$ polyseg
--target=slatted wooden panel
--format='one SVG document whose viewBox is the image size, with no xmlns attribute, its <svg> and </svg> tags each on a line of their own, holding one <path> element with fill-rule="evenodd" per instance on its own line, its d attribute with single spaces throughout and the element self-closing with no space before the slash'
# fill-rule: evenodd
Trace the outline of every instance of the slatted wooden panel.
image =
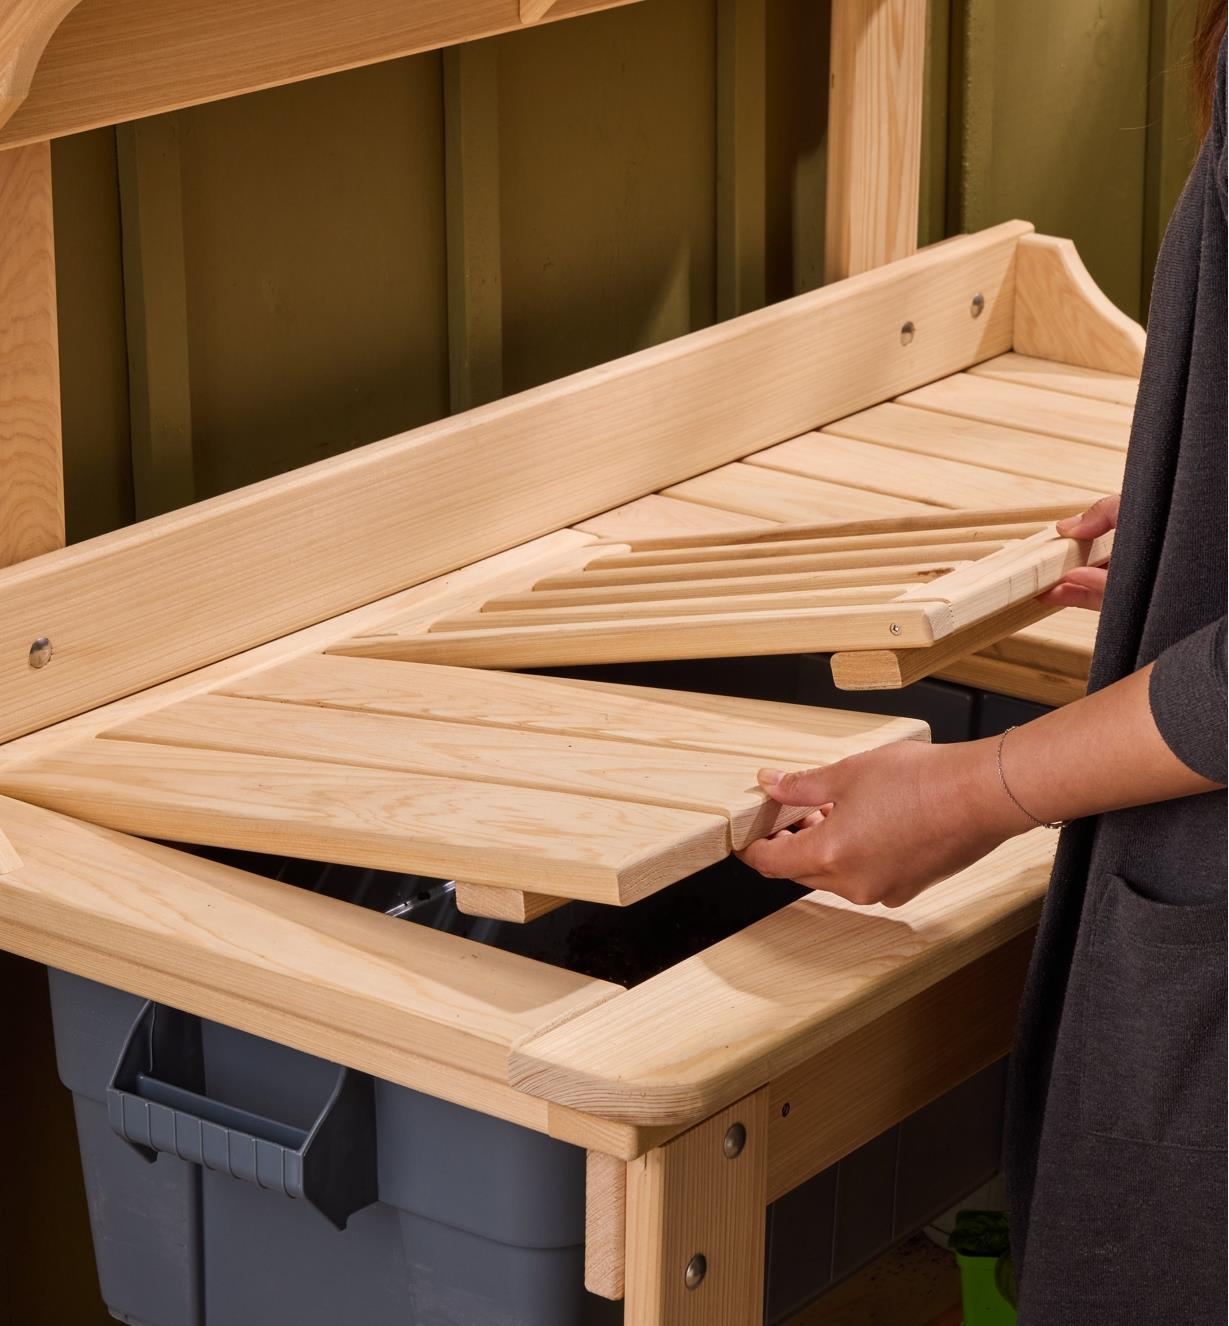
<svg viewBox="0 0 1229 1326">
<path fill-rule="evenodd" d="M 1055 536 L 1053 519 L 1086 503 L 1081 495 L 1062 507 L 910 517 L 833 526 L 782 526 L 716 538 L 679 538 L 671 548 L 658 540 L 590 549 L 582 566 L 541 578 L 521 592 L 499 595 L 474 610 L 442 615 L 424 631 L 422 621 L 387 623 L 381 633 L 336 644 L 332 653 L 501 668 L 659 659 L 844 650 L 902 650 L 923 673 L 934 643 L 975 626 L 994 640 L 994 615 L 1029 600 L 1092 554 L 1087 547 Z"/>
<path fill-rule="evenodd" d="M 927 735 L 923 724 L 734 700 L 711 708 L 684 695 L 617 690 L 554 679 L 497 677 L 472 672 L 309 655 L 295 663 L 251 676 L 222 694 L 201 694 L 150 711 L 0 775 L 0 787 L 28 801 L 147 837 L 267 851 L 464 880 L 466 885 L 625 905 L 723 858 L 728 852 L 796 820 L 804 808 L 781 808 L 755 785 L 755 765 L 768 761 L 791 768 L 824 763 L 890 740 Z M 536 906 L 521 900 L 526 917 Z"/>
</svg>

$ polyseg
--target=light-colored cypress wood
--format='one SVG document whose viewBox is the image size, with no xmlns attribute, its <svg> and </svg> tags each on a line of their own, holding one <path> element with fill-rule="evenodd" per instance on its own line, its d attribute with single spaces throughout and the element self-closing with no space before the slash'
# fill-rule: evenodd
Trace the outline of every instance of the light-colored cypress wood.
<svg viewBox="0 0 1229 1326">
<path fill-rule="evenodd" d="M 510 1080 L 527 1092 L 610 1118 L 666 1124 L 704 1118 L 733 1098 L 791 1070 L 972 961 L 1035 926 L 1050 872 L 1056 835 L 1038 829 L 1006 843 L 980 861 L 930 889 L 901 908 L 859 908 L 829 894 L 812 894 L 627 992 L 615 1001 L 522 1043 L 514 1053 Z"/>
<path fill-rule="evenodd" d="M 279 0 L 94 0 L 77 8 L 77 0 L 7 0 L 0 37 L 0 147 L 28 143 L 484 37 L 522 27 L 520 0 L 417 0 L 409 6 L 380 0 L 303 0 L 289 8 Z M 551 21 L 609 8 L 628 0 L 554 0 L 544 18 Z"/>
<path fill-rule="evenodd" d="M 61 547 L 65 538 L 51 168 L 50 145 L 43 143 L 0 154 L 0 569 Z M 32 632 L 23 645 L 15 641 L 8 647 L 21 650 L 20 664 L 24 669 L 29 643 L 44 631 L 30 623 Z M 11 15 L 0 14 L 0 40 L 5 34 L 5 20 L 18 20 L 23 11 L 20 5 Z M 0 47 L 0 115 L 3 107 L 4 69 Z"/>
<path fill-rule="evenodd" d="M 762 1088 L 628 1166 L 627 1176 L 627 1267 L 625 1312 L 626 1326 L 757 1326 L 762 1322 L 764 1287 L 764 1217 L 767 1168 L 767 1092 Z M 745 1131 L 744 1145 L 732 1157 L 726 1153 L 727 1133 L 736 1126 Z M 705 1259 L 702 1279 L 690 1289 L 685 1278 L 688 1266 L 697 1256 Z"/>
<path fill-rule="evenodd" d="M 724 817 L 636 803 L 348 766 L 330 768 L 310 761 L 97 739 L 0 776 L 0 790 L 101 825 L 153 838 L 261 851 L 445 878 L 456 878 L 624 905 L 723 859 L 730 849 L 730 829 Z"/>
<path fill-rule="evenodd" d="M 570 899 L 525 891 L 457 881 L 455 895 L 457 909 L 464 914 L 523 924 L 530 922 L 565 905 Z"/>
<path fill-rule="evenodd" d="M 631 539 L 681 529 L 691 529 L 699 531 L 723 531 L 769 527 L 772 522 L 763 518 L 719 511 L 703 505 L 655 494 L 651 494 L 579 523 L 575 528 L 606 538 Z"/>
<path fill-rule="evenodd" d="M 33 565 L 0 572 L 0 686 L 7 698 L 0 739 L 7 739 L 306 626 L 702 471 L 1009 347 L 1012 255 L 1025 226 L 1011 223 L 978 236 L 958 239 L 901 263 L 676 340 L 505 400 L 75 546 Z M 904 348 L 897 334 L 902 288 L 933 306 L 934 337 Z M 988 310 L 975 324 L 949 296 L 972 281 L 987 292 Z M 39 673 L 25 665 L 30 640 L 41 633 L 53 638 L 57 661 Z M 875 498 L 882 512 L 913 509 L 899 499 Z M 824 372 L 800 374 L 792 367 L 798 360 L 824 364 Z M 414 511 L 413 538 L 407 537 L 406 511 Z"/>
<path fill-rule="evenodd" d="M 1025 355 L 1137 377 L 1142 367 L 1145 333 L 1140 325 L 1119 310 L 1091 279 L 1071 240 L 1049 236 L 1031 238 L 1019 248 L 1013 349 Z"/>
<path fill-rule="evenodd" d="M 1006 475 L 994 469 L 911 452 L 824 432 L 806 435 L 755 454 L 748 463 L 796 474 L 840 482 L 893 496 L 918 499 L 953 508 L 966 508 L 992 504 L 1090 502 L 1100 495 L 1099 490 L 1082 488 L 1074 482 L 1057 482 L 1032 476 Z"/>
<path fill-rule="evenodd" d="M 888 402 L 829 426 L 823 432 L 880 444 L 901 451 L 966 463 L 988 472 L 1034 480 L 1043 479 L 1100 495 L 1122 489 L 1125 454 L 1114 449 L 949 414 Z"/>
<path fill-rule="evenodd" d="M 507 788 L 539 789 L 605 800 L 696 811 L 726 817 L 735 849 L 799 819 L 803 811 L 783 808 L 760 792 L 745 757 L 567 735 L 525 732 L 483 724 L 446 723 L 410 717 L 316 708 L 225 696 L 202 696 L 163 709 L 102 734 L 110 740 L 287 758 L 318 766 L 321 783 L 340 782 L 343 791 L 351 768 L 386 769 L 427 777 L 472 781 L 471 794 L 477 804 Z M 542 823 L 542 833 L 570 834 L 563 813 L 556 823 Z"/>
<path fill-rule="evenodd" d="M 618 1158 L 591 1149 L 586 1156 L 586 1214 L 584 1282 L 587 1290 L 607 1299 L 618 1300 L 623 1298 L 627 1224 L 627 1164 Z"/>
<path fill-rule="evenodd" d="M 1039 433 L 1125 451 L 1128 441 L 1132 412 L 1129 407 L 981 377 L 964 372 L 899 396 L 901 403 L 996 424 L 1018 427 Z"/>
<path fill-rule="evenodd" d="M 774 1201 L 1010 1052 L 1018 1007 L 1035 935 L 1030 929 L 907 1000 L 859 1032 L 841 1040 L 802 1065 L 776 1077 L 769 1085 L 768 1201 Z"/>
<path fill-rule="evenodd" d="M 908 255 L 917 247 L 927 0 L 840 0 L 832 5 L 828 132 L 825 281 L 836 281 Z"/>
<path fill-rule="evenodd" d="M 325 1056 L 345 1040 L 351 1049 L 337 1057 L 394 1081 L 402 1079 L 400 1060 L 454 1062 L 499 1084 L 513 1043 L 529 1032 L 619 993 L 621 988 L 368 911 L 363 908 L 73 820 L 20 802 L 0 798 L 0 817 L 24 864 L 3 878 L 0 930 L 21 926 L 44 947 L 28 956 L 54 963 L 69 955 L 69 969 Z"/>
<path fill-rule="evenodd" d="M 971 367 L 969 371 L 974 374 L 1056 391 L 1069 395 L 1082 396 L 1134 407 L 1139 385 L 1137 375 L 1113 372 L 1033 357 L 1014 351 Z"/>
</svg>

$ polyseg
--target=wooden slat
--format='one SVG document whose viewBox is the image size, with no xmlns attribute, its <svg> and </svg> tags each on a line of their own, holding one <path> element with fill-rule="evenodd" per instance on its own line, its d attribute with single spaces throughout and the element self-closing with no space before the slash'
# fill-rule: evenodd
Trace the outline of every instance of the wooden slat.
<svg viewBox="0 0 1229 1326">
<path fill-rule="evenodd" d="M 352 767 L 334 767 L 305 761 L 97 739 L 0 777 L 0 790 L 105 826 L 156 838 L 245 849 L 521 888 L 623 905 L 722 859 L 729 850 L 729 828 L 724 818 L 679 810 L 565 794 Z"/>
<path fill-rule="evenodd" d="M 704 505 L 656 494 L 651 494 L 579 523 L 575 528 L 606 538 L 631 539 L 686 530 L 712 532 L 769 527 L 773 523 L 765 518 L 732 512 L 726 512 Z"/>
<path fill-rule="evenodd" d="M 465 914 L 522 924 L 530 922 L 565 905 L 570 899 L 525 891 L 457 881 L 455 891 L 455 899 L 458 910 Z"/>
<path fill-rule="evenodd" d="M 332 646 L 328 653 L 472 667 L 520 668 L 712 657 L 734 657 L 877 647 L 886 641 L 925 647 L 935 639 L 932 618 L 923 604 L 807 608 L 670 617 L 627 617 L 620 621 L 363 637 Z"/>
<path fill-rule="evenodd" d="M 586 1207 L 584 1285 L 587 1290 L 607 1299 L 618 1300 L 623 1298 L 626 1244 L 626 1225 L 627 1165 L 617 1158 L 592 1150 L 586 1153 Z"/>
<path fill-rule="evenodd" d="M 675 482 L 1009 348 L 1012 256 L 1025 226 L 1014 222 L 829 287 L 502 401 L 0 572 L 0 687 L 6 698 L 0 741 L 203 665 Z M 933 334 L 904 348 L 897 333 L 902 302 L 929 307 Z M 42 633 L 55 642 L 56 662 L 38 673 L 26 666 L 29 641 Z M 963 306 L 969 285 L 986 292 L 987 312 L 974 321 Z M 296 30 L 309 30 L 308 15 L 295 10 Z M 798 363 L 824 366 L 822 372 L 797 372 Z"/>
<path fill-rule="evenodd" d="M 65 538 L 51 168 L 50 146 L 39 144 L 0 155 L 0 569 L 62 546 Z M 25 669 L 28 647 L 40 633 L 36 629 L 21 647 L 20 666 Z M 0 59 L 0 118 L 5 92 L 3 63 Z M 4 35 L 7 17 L 0 13 L 0 40 Z M 7 16 L 8 22 L 21 15 L 22 5 Z"/>
<path fill-rule="evenodd" d="M 1046 479 L 1103 495 L 1121 489 L 1125 456 L 1116 450 L 896 403 L 886 403 L 828 426 L 823 433 L 862 439 L 904 451 L 953 460 L 1009 475 Z"/>
<path fill-rule="evenodd" d="M 1114 306 L 1092 280 L 1070 240 L 1046 236 L 1030 240 L 1020 249 L 1017 273 L 1018 293 L 1012 347 L 1025 355 L 1122 374 L 1138 378 L 1142 365 L 1145 337 L 1143 329 Z"/>
<path fill-rule="evenodd" d="M 772 447 L 750 458 L 748 463 L 794 474 L 865 486 L 870 491 L 917 499 L 955 508 L 1000 503 L 1006 506 L 1023 501 L 1056 503 L 1096 499 L 1101 490 L 1083 489 L 1073 483 L 1059 483 L 1037 478 L 1006 474 L 976 465 L 932 457 L 824 432 L 807 435 Z"/>
<path fill-rule="evenodd" d="M 740 579 L 747 590 L 762 588 L 762 583 L 785 576 L 814 576 L 833 571 L 849 572 L 852 583 L 864 583 L 855 578 L 868 573 L 921 565 L 949 565 L 957 561 L 976 560 L 999 551 L 1005 544 L 980 536 L 979 530 L 969 542 L 909 543 L 833 552 L 813 551 L 792 555 L 786 543 L 782 554 L 771 544 L 759 556 L 745 557 L 738 546 L 729 548 L 729 560 L 660 562 L 651 554 L 640 560 L 631 555 L 594 558 L 581 570 L 567 569 L 535 580 L 533 593 L 560 590 L 596 589 L 630 585 L 640 587 L 645 594 L 658 594 L 657 585 Z M 819 546 L 806 541 L 808 549 Z M 865 583 L 884 583 L 873 579 Z"/>
<path fill-rule="evenodd" d="M 1056 506 L 996 508 L 959 511 L 929 508 L 903 515 L 810 523 L 778 523 L 762 528 L 723 533 L 719 540 L 709 533 L 685 533 L 632 540 L 631 552 L 638 554 L 653 550 L 680 550 L 724 544 L 767 543 L 777 540 L 854 538 L 860 542 L 868 537 L 897 536 L 897 541 L 907 542 L 910 535 L 925 534 L 933 541 L 932 531 L 942 531 L 948 534 L 954 529 L 979 529 L 984 526 L 1029 524 L 1036 526 L 1054 521 L 1078 509 L 1068 502 Z"/>
<path fill-rule="evenodd" d="M 926 0 L 842 0 L 832 6 L 827 144 L 827 188 L 825 242 L 825 281 L 832 282 L 911 254 L 917 245 L 926 28 Z"/>
<path fill-rule="evenodd" d="M 1032 357 L 1014 351 L 972 367 L 969 371 L 974 374 L 1060 392 L 1068 395 L 1083 396 L 1131 407 L 1135 405 L 1138 387 L 1138 376 L 1116 373 Z"/>
<path fill-rule="evenodd" d="M 394 1081 L 402 1080 L 401 1060 L 431 1058 L 498 1079 L 505 1073 L 511 1045 L 528 1033 L 621 992 L 618 987 L 374 913 L 358 907 L 149 843 L 143 843 L 21 803 L 0 798 L 0 818 L 23 858 L 23 866 L 0 880 L 0 931 L 10 924 L 47 936 L 38 960 L 67 963 L 69 969 L 316 1053 L 334 1056 Z"/>
<path fill-rule="evenodd" d="M 1053 519 L 968 525 L 954 512 L 950 526 L 834 536 L 810 533 L 814 527 L 780 525 L 772 529 L 772 537 L 755 541 L 722 539 L 702 544 L 662 548 L 630 543 L 625 551 L 601 545 L 594 547 L 583 569 L 594 570 L 624 567 L 685 565 L 690 563 L 792 556 L 805 553 L 852 552 L 883 548 L 920 550 L 929 545 L 965 544 L 984 540 L 992 546 L 1036 533 L 1043 526 L 1053 523 Z M 1059 508 L 1065 512 L 1079 509 L 1072 501 Z"/>
<path fill-rule="evenodd" d="M 320 771 L 325 782 L 347 779 L 350 765 L 473 782 L 472 798 L 500 797 L 504 788 L 529 788 L 699 812 L 727 817 L 735 849 L 799 819 L 803 811 L 782 808 L 759 790 L 746 757 L 540 733 L 475 724 L 445 723 L 408 717 L 317 708 L 224 696 L 202 696 L 155 712 L 103 734 L 107 739 L 286 758 L 345 767 Z M 568 827 L 562 815 L 556 824 L 542 824 L 542 832 L 566 834 Z"/>
<path fill-rule="evenodd" d="M 627 1172 L 627 1274 L 625 1319 L 628 1326 L 755 1326 L 763 1317 L 765 1240 L 763 1235 L 767 1166 L 766 1091 L 760 1090 L 630 1165 Z M 745 1146 L 731 1159 L 724 1152 L 727 1131 L 737 1124 L 746 1131 Z M 698 1253 L 705 1260 L 703 1279 L 692 1289 L 685 1282 L 686 1267 Z"/>
<path fill-rule="evenodd" d="M 963 373 L 943 379 L 899 397 L 901 403 L 1013 427 L 1102 446 L 1121 451 L 1127 447 L 1132 413 L 1128 407 L 1016 384 L 997 381 Z"/>
<path fill-rule="evenodd" d="M 323 0 L 301 0 L 290 8 L 276 0 L 90 0 L 61 22 L 75 0 L 23 0 L 16 9 L 36 10 L 42 44 L 27 40 L 17 50 L 24 79 L 14 80 L 15 94 L 0 84 L 0 125 L 11 114 L 0 135 L 0 147 L 67 134 L 511 30 L 522 26 L 519 0 L 418 0 L 411 6 L 378 0 L 349 0 L 343 7 Z M 554 0 L 547 18 L 552 20 L 610 7 L 627 0 Z M 0 46 L 0 69 L 4 69 L 10 45 Z"/>
<path fill-rule="evenodd" d="M 806 1063 L 774 1079 L 769 1087 L 768 1201 L 780 1197 L 1008 1053 L 1012 1043 L 1020 996 L 1035 936 L 1028 930 L 911 998 L 865 1028 L 841 1040 Z"/>
<path fill-rule="evenodd" d="M 934 505 L 880 494 L 815 479 L 784 475 L 752 464 L 737 463 L 718 468 L 665 489 L 665 494 L 718 508 L 782 521 L 833 520 L 881 516 L 911 511 L 926 512 Z"/>
<path fill-rule="evenodd" d="M 485 605 L 492 611 L 514 611 L 518 609 L 643 603 L 646 595 L 665 596 L 681 604 L 692 598 L 743 596 L 753 588 L 762 593 L 818 593 L 846 587 L 925 582 L 951 570 L 960 562 L 954 556 L 938 562 L 929 561 L 832 570 L 749 577 L 745 574 L 706 579 L 657 581 L 647 582 L 637 577 L 626 583 L 599 583 L 594 588 L 583 587 L 536 590 L 520 594 L 499 595 Z M 988 544 L 974 551 L 991 551 L 996 545 Z"/>
<path fill-rule="evenodd" d="M 585 735 L 686 749 L 732 752 L 757 761 L 773 758 L 821 763 L 898 739 L 926 739 L 927 726 L 917 721 L 794 705 L 591 682 L 403 664 L 382 660 L 310 655 L 226 686 L 227 693 L 350 710 L 407 715 L 461 723 L 478 722 L 530 731 Z"/>
<path fill-rule="evenodd" d="M 786 1072 L 1035 924 L 1048 878 L 1055 836 L 1039 829 L 1004 844 L 982 860 L 900 908 L 857 908 L 830 895 L 813 894 L 627 992 L 604 1014 L 601 1008 L 523 1043 L 515 1053 L 510 1080 L 524 1090 L 607 1117 L 676 1123 L 709 1116 L 715 1108 Z"/>
<path fill-rule="evenodd" d="M 657 598 L 651 586 L 645 588 L 646 597 L 635 601 L 634 608 L 625 602 L 539 607 L 534 604 L 534 594 L 522 596 L 515 608 L 504 611 L 492 610 L 488 604 L 482 612 L 441 619 L 432 626 L 432 631 L 450 631 L 488 628 L 624 620 L 632 611 L 637 618 L 670 617 L 721 612 L 738 613 L 797 608 L 832 607 L 843 604 L 862 605 L 893 601 L 913 585 L 906 583 L 864 585 L 815 591 L 798 590 L 764 594 L 753 593 L 753 579 L 746 593 L 706 597 Z"/>
</svg>

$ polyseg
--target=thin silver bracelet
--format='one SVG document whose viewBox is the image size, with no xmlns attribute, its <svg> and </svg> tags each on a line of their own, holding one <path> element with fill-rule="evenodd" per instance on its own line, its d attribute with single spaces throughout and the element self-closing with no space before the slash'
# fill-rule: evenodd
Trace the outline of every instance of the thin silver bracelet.
<svg viewBox="0 0 1229 1326">
<path fill-rule="evenodd" d="M 1036 826 L 1051 829 L 1061 829 L 1066 827 L 1067 821 L 1043 821 L 1026 809 L 1010 789 L 1006 779 L 1003 764 L 1003 749 L 1006 738 L 1011 732 L 1017 730 L 1017 726 L 1013 725 L 1007 728 L 1000 737 L 996 757 L 998 774 L 1004 791 L 1013 804 Z"/>
</svg>

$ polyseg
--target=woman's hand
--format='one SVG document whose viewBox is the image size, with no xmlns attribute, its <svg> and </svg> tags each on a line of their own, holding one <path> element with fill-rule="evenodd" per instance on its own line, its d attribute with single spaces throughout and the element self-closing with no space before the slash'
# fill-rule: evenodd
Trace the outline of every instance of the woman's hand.
<svg viewBox="0 0 1229 1326">
<path fill-rule="evenodd" d="M 1081 567 L 1070 571 L 1064 579 L 1040 597 L 1040 601 L 1064 607 L 1080 607 L 1093 610 L 1101 610 L 1108 572 L 1108 567 Z M 1115 494 L 1100 499 L 1080 515 L 1063 519 L 1057 523 L 1057 532 L 1062 536 L 1080 539 L 1094 539 L 1116 528 L 1120 498 Z"/>
<path fill-rule="evenodd" d="M 759 786 L 778 803 L 820 807 L 797 826 L 752 844 L 737 855 L 767 878 L 789 878 L 807 887 L 834 893 L 858 904 L 902 905 L 932 884 L 978 860 L 1004 840 L 1032 826 L 1003 793 L 997 771 L 994 740 L 945 745 L 903 741 L 863 753 L 821 769 L 782 774 L 761 769 Z"/>
</svg>

